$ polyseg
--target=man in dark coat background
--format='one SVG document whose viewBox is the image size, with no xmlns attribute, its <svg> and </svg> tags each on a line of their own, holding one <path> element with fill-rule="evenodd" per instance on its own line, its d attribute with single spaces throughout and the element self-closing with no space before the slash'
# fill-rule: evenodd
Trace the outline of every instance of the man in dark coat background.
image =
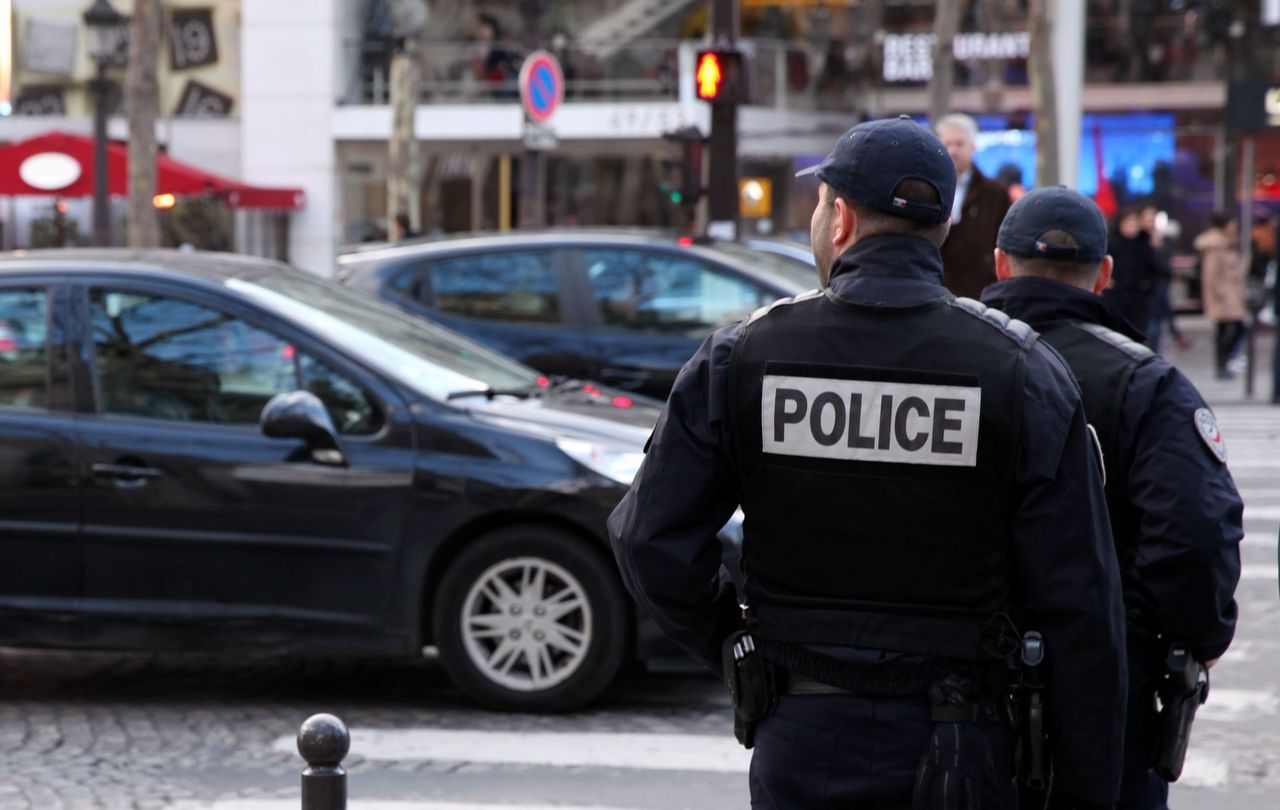
<svg viewBox="0 0 1280 810">
<path fill-rule="evenodd" d="M 941 249 L 944 268 L 944 284 L 954 295 L 978 299 L 984 287 L 996 280 L 993 255 L 998 230 L 1011 204 L 1008 190 L 1000 183 L 983 175 L 973 161 L 976 148 L 977 125 L 972 117 L 961 114 L 951 114 L 941 119 L 936 128 L 939 138 L 947 149 L 957 172 L 957 184 L 951 219 L 951 230 Z"/>
</svg>

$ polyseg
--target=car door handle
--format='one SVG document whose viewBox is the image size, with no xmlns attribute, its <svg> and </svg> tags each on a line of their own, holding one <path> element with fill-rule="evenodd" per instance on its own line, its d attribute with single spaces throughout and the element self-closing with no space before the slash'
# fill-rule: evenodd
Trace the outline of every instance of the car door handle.
<svg viewBox="0 0 1280 810">
<path fill-rule="evenodd" d="M 107 477 L 125 480 L 152 480 L 164 478 L 164 471 L 154 468 L 124 464 L 111 464 L 99 463 L 92 465 L 92 471 L 95 477 Z"/>
</svg>

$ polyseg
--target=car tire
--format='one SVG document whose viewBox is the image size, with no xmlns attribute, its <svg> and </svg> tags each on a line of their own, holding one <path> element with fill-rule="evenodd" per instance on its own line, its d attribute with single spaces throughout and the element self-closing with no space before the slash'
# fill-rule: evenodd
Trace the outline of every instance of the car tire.
<svg viewBox="0 0 1280 810">
<path fill-rule="evenodd" d="M 494 709 L 554 712 L 576 708 L 598 697 L 613 680 L 624 662 L 629 641 L 629 609 L 616 569 L 602 551 L 567 533 L 544 527 L 511 527 L 487 534 L 462 550 L 445 571 L 433 603 L 433 632 L 443 666 L 455 685 L 478 703 Z"/>
</svg>

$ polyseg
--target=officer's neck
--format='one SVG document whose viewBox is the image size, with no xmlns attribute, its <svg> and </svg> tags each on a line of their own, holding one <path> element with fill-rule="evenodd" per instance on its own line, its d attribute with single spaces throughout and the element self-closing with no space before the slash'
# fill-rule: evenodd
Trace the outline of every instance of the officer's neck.
<svg viewBox="0 0 1280 810">
<path fill-rule="evenodd" d="M 881 234 L 859 239 L 835 261 L 831 276 L 833 281 L 839 276 L 897 276 L 932 281 L 941 285 L 942 277 L 942 261 L 938 247 L 925 238 L 907 234 Z"/>
</svg>

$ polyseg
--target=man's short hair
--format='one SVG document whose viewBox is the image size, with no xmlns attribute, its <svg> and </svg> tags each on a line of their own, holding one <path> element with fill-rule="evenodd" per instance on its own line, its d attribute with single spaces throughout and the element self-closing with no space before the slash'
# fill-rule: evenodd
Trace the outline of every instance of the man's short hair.
<svg viewBox="0 0 1280 810">
<path fill-rule="evenodd" d="M 1009 254 L 1011 266 L 1019 274 L 1039 276 L 1073 284 L 1094 279 L 1101 264 L 1097 261 L 1080 262 L 1020 256 Z M 1079 241 L 1069 233 L 1063 230 L 1049 230 L 1039 236 L 1037 240 L 1051 247 L 1079 247 Z"/>
<path fill-rule="evenodd" d="M 827 205 L 832 206 L 838 196 L 854 211 L 857 217 L 856 235 L 859 239 L 886 234 L 900 234 L 911 235 L 926 239 L 939 246 L 945 241 L 950 225 L 949 219 L 941 223 L 931 223 L 889 214 L 869 208 L 840 194 L 828 186 Z M 938 192 L 929 182 L 913 179 L 905 179 L 894 188 L 894 196 L 915 203 L 936 205 L 940 204 Z"/>
<path fill-rule="evenodd" d="M 978 124 L 974 118 L 968 115 L 960 113 L 953 113 L 945 116 L 938 122 L 935 130 L 939 135 L 945 127 L 949 127 L 958 128 L 965 132 L 970 141 L 976 141 L 979 130 Z"/>
</svg>

